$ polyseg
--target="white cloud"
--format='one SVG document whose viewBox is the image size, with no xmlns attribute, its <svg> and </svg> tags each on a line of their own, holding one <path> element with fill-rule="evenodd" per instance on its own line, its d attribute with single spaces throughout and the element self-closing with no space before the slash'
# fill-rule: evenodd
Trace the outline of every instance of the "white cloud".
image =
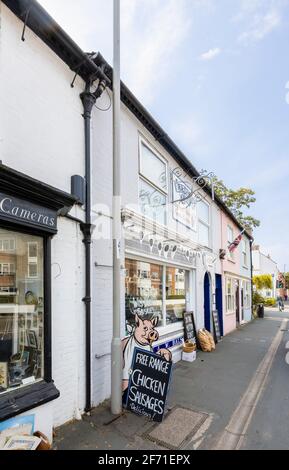
<svg viewBox="0 0 289 470">
<path fill-rule="evenodd" d="M 249 30 L 245 31 L 240 34 L 238 38 L 239 42 L 246 43 L 251 40 L 255 41 L 259 41 L 269 34 L 274 30 L 280 26 L 282 18 L 280 13 L 276 10 L 272 10 L 261 16 L 257 15 L 254 19 Z"/>
<path fill-rule="evenodd" d="M 221 51 L 221 49 L 219 48 L 213 48 L 202 54 L 201 53 L 200 59 L 204 61 L 209 61 L 213 59 L 219 55 L 220 55 Z"/>
<path fill-rule="evenodd" d="M 284 7 L 288 5 L 288 0 L 241 0 L 240 7 L 238 14 L 232 18 L 232 21 L 241 24 L 244 30 L 238 35 L 238 42 L 246 45 L 251 42 L 255 42 L 263 40 L 268 35 L 278 28 L 279 28 L 282 23 Z"/>
</svg>

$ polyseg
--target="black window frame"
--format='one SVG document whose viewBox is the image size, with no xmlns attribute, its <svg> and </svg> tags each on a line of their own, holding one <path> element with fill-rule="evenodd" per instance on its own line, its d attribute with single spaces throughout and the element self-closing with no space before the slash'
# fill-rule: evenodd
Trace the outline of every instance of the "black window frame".
<svg viewBox="0 0 289 470">
<path fill-rule="evenodd" d="M 14 232 L 37 236 L 42 238 L 43 242 L 43 253 L 44 257 L 43 276 L 44 302 L 44 311 L 43 336 L 44 340 L 43 345 L 44 373 L 43 378 L 32 384 L 19 387 L 0 394 L 0 422 L 15 416 L 29 410 L 42 405 L 59 397 L 60 393 L 54 384 L 52 377 L 52 309 L 51 286 L 51 244 L 53 235 L 44 231 L 16 224 L 9 223 L 0 219 L 0 228 Z"/>
</svg>

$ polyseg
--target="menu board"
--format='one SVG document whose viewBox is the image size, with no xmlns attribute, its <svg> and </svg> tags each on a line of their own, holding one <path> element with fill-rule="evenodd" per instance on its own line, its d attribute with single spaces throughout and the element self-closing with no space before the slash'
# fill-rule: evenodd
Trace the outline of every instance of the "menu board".
<svg viewBox="0 0 289 470">
<path fill-rule="evenodd" d="M 130 378 L 128 388 L 126 408 L 137 414 L 148 417 L 154 421 L 161 422 L 164 414 L 167 394 L 172 370 L 172 362 L 169 362 L 159 355 L 139 348 L 135 348 L 131 368 Z"/>
<path fill-rule="evenodd" d="M 197 344 L 197 337 L 194 316 L 193 312 L 185 312 L 184 315 L 184 322 L 185 340 L 186 340 L 191 342 Z"/>
<path fill-rule="evenodd" d="M 214 327 L 215 338 L 216 342 L 219 342 L 221 340 L 221 336 L 219 322 L 218 312 L 217 310 L 213 310 L 212 313 L 213 317 Z"/>
</svg>

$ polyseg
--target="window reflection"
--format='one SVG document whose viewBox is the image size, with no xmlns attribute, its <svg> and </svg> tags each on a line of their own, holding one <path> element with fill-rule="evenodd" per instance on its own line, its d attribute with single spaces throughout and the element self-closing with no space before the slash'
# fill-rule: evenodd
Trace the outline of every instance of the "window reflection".
<svg viewBox="0 0 289 470">
<path fill-rule="evenodd" d="M 43 329 L 44 325 L 43 316 L 44 312 L 43 307 L 44 294 L 43 289 L 43 238 L 0 229 L 0 394 L 43 377 Z"/>
</svg>

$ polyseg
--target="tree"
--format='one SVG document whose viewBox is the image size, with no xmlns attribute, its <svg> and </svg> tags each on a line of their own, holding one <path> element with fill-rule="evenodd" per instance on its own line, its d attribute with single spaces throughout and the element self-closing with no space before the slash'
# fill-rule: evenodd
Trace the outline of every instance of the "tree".
<svg viewBox="0 0 289 470">
<path fill-rule="evenodd" d="M 264 275 L 259 275 L 253 276 L 253 284 L 256 288 L 257 290 L 268 289 L 272 289 L 273 287 L 273 283 L 272 276 L 269 274 L 262 274 Z"/>
<path fill-rule="evenodd" d="M 256 202 L 255 193 L 252 189 L 242 187 L 236 190 L 230 189 L 226 186 L 224 182 L 216 177 L 213 177 L 214 190 L 216 194 L 226 205 L 228 207 L 239 222 L 244 228 L 252 230 L 260 225 L 260 221 L 252 216 L 245 215 L 243 211 L 245 207 L 248 209 Z"/>
</svg>

